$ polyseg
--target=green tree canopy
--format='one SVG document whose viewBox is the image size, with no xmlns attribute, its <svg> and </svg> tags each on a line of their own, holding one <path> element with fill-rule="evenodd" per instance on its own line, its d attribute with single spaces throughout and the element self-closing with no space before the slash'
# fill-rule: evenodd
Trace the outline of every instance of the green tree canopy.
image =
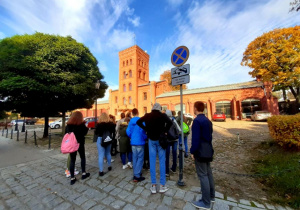
<svg viewBox="0 0 300 210">
<path fill-rule="evenodd" d="M 262 81 L 270 81 L 279 89 L 284 89 L 289 88 L 299 105 L 300 101 L 300 26 L 295 26 L 295 27 L 276 29 L 260 36 L 250 43 L 243 55 L 242 65 L 247 66 L 254 69 L 248 73 L 253 77 L 257 77 L 262 79 Z"/>
<path fill-rule="evenodd" d="M 99 72 L 98 63 L 88 48 L 71 37 L 65 37 L 40 33 L 36 33 L 32 35 L 17 35 L 10 38 L 6 38 L 0 41 L 0 98 L 5 98 L 5 110 L 14 110 L 20 113 L 24 116 L 41 117 L 46 117 L 45 122 L 51 116 L 56 115 L 60 112 L 64 112 L 78 108 L 91 108 L 95 98 L 102 98 L 108 85 L 103 81 L 103 75 Z M 98 79 L 102 82 L 99 90 L 95 90 L 95 83 Z"/>
</svg>

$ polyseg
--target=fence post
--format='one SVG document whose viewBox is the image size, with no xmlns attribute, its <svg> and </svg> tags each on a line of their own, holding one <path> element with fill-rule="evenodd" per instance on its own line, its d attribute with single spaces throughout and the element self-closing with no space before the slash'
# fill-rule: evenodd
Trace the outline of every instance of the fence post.
<svg viewBox="0 0 300 210">
<path fill-rule="evenodd" d="M 11 131 L 11 139 L 13 139 L 13 128 Z"/>
<path fill-rule="evenodd" d="M 35 146 L 37 146 L 36 131 L 34 131 L 34 136 Z"/>
<path fill-rule="evenodd" d="M 6 129 L 6 138 L 8 138 L 8 129 Z"/>
<path fill-rule="evenodd" d="M 51 147 L 51 133 L 49 133 L 49 144 L 48 148 L 50 151 Z"/>
<path fill-rule="evenodd" d="M 27 129 L 25 132 L 25 143 L 27 143 Z"/>
<path fill-rule="evenodd" d="M 19 129 L 17 132 L 17 141 L 19 141 Z"/>
</svg>

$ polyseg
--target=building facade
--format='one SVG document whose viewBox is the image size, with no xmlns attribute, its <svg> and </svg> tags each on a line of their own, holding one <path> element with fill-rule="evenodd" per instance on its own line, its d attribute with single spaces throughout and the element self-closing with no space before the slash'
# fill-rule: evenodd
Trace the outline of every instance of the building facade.
<svg viewBox="0 0 300 210">
<path fill-rule="evenodd" d="M 103 112 L 114 115 L 118 119 L 121 113 L 129 111 L 134 108 L 138 109 L 141 116 L 150 111 L 155 102 L 160 103 L 164 109 L 168 109 L 178 111 L 180 110 L 180 95 L 179 91 L 171 91 L 168 80 L 154 81 L 149 81 L 149 62 L 150 56 L 136 45 L 119 52 L 119 90 L 109 90 L 109 99 L 105 101 L 98 101 L 97 108 L 98 115 Z M 211 119 L 213 114 L 218 111 L 224 112 L 228 118 L 235 120 L 249 117 L 254 111 L 265 110 L 275 114 L 279 114 L 278 103 L 277 99 L 272 96 L 272 83 L 264 83 L 258 80 L 248 82 L 226 85 L 203 88 L 191 89 L 183 90 L 183 108 L 184 112 L 193 114 L 193 106 L 196 101 L 201 101 L 206 104 L 205 114 Z M 95 112 L 95 107 L 88 109 L 78 109 L 83 113 L 84 117 L 93 117 Z"/>
</svg>

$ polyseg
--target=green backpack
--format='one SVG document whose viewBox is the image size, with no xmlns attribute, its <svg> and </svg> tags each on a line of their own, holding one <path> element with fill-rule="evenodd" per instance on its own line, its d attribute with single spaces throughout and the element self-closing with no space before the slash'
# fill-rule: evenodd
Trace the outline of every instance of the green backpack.
<svg viewBox="0 0 300 210">
<path fill-rule="evenodd" d="M 183 133 L 187 134 L 187 132 L 188 134 L 190 130 L 188 125 L 184 122 L 183 123 Z"/>
</svg>

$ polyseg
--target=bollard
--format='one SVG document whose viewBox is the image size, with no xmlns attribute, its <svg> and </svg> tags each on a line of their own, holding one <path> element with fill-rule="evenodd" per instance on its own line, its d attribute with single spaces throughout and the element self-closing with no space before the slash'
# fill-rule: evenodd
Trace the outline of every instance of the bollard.
<svg viewBox="0 0 300 210">
<path fill-rule="evenodd" d="M 2 131 L 2 136 L 4 136 L 4 127 Z"/>
<path fill-rule="evenodd" d="M 11 131 L 11 139 L 13 139 L 13 128 Z"/>
<path fill-rule="evenodd" d="M 27 143 L 27 129 L 25 132 L 25 143 Z"/>
<path fill-rule="evenodd" d="M 36 131 L 34 131 L 34 136 L 35 146 L 37 146 Z"/>
<path fill-rule="evenodd" d="M 8 138 L 8 129 L 6 129 L 6 138 Z"/>
<path fill-rule="evenodd" d="M 19 141 L 19 129 L 17 132 L 17 141 Z"/>
<path fill-rule="evenodd" d="M 51 147 L 51 133 L 49 133 L 49 144 L 48 148 L 50 151 Z"/>
</svg>

